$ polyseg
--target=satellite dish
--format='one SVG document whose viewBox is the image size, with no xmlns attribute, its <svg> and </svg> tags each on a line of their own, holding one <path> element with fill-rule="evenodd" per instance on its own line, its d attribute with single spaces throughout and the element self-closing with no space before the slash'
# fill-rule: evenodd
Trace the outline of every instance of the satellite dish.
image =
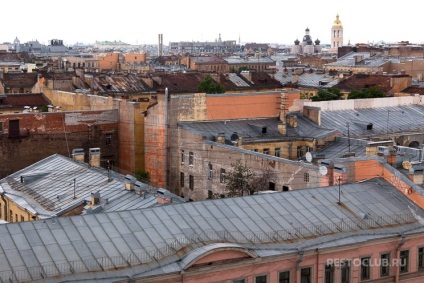
<svg viewBox="0 0 424 283">
<path fill-rule="evenodd" d="M 412 168 L 412 166 L 411 162 L 407 161 L 403 161 L 402 164 L 402 166 L 403 168 L 408 170 Z"/>
<path fill-rule="evenodd" d="M 309 152 L 308 151 L 305 155 L 306 160 L 307 162 L 311 162 L 313 158 L 311 153 Z"/>
<path fill-rule="evenodd" d="M 319 173 L 324 176 L 327 175 L 328 171 L 328 168 L 325 166 L 321 165 L 320 167 L 319 165 Z"/>
</svg>

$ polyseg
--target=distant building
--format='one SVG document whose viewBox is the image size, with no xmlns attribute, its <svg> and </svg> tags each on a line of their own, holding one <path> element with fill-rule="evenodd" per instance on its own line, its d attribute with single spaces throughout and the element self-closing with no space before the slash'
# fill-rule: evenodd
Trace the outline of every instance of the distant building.
<svg viewBox="0 0 424 283">
<path fill-rule="evenodd" d="M 209 41 L 203 42 L 196 41 L 189 42 L 185 41 L 177 42 L 169 42 L 169 51 L 173 54 L 221 54 L 225 53 L 230 54 L 240 51 L 240 46 L 238 45 L 236 40 L 232 40 L 222 41 L 220 33 L 218 40 L 211 42 L 207 42 Z"/>
<path fill-rule="evenodd" d="M 321 51 L 320 40 L 318 39 L 315 40 L 315 46 L 310 33 L 309 27 L 305 29 L 305 34 L 303 38 L 301 43 L 298 39 L 295 40 L 295 44 L 292 48 L 291 53 L 296 54 L 306 54 L 321 53 Z"/>
<path fill-rule="evenodd" d="M 342 47 L 343 45 L 343 27 L 342 23 L 339 19 L 339 15 L 337 13 L 336 18 L 336 19 L 333 23 L 331 30 L 331 46 L 330 51 L 333 52 L 337 52 L 338 47 Z"/>
</svg>

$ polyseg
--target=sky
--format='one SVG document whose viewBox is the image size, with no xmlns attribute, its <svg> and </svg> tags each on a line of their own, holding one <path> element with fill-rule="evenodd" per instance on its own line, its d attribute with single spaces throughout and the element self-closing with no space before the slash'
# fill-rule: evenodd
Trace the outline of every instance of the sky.
<svg viewBox="0 0 424 283">
<path fill-rule="evenodd" d="M 216 0 L 212 1 L 190 0 L 169 1 L 153 0 L 148 1 L 130 0 L 111 1 L 99 0 L 74 0 L 70 1 L 52 0 L 35 1 L 31 0 L 7 1 L 1 4 L 3 25 L 0 34 L 0 42 L 12 42 L 17 37 L 22 43 L 37 39 L 40 43 L 47 44 L 49 39 L 62 39 L 65 45 L 72 45 L 78 43 L 90 44 L 96 41 L 121 41 L 131 44 L 157 44 L 159 33 L 163 34 L 163 41 L 166 46 L 172 41 L 215 41 L 221 33 L 221 40 L 241 40 L 241 43 L 261 43 L 292 44 L 297 38 L 301 40 L 305 33 L 305 29 L 309 27 L 312 40 L 318 39 L 323 43 L 330 43 L 330 33 L 333 22 L 338 13 L 343 24 L 344 32 L 344 44 L 367 43 L 408 41 L 412 43 L 424 43 L 421 20 L 423 4 L 422 0 L 410 0 L 403 3 L 377 0 L 358 0 L 354 1 L 332 0 L 313 1 L 309 0 L 297 1 L 272 0 L 264 1 Z"/>
</svg>

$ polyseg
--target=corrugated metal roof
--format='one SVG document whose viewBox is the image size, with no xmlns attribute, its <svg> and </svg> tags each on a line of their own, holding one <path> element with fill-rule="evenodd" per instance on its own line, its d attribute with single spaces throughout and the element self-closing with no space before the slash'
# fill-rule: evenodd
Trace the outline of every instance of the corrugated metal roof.
<svg viewBox="0 0 424 283">
<path fill-rule="evenodd" d="M 125 189 L 125 177 L 113 171 L 109 171 L 100 167 L 91 167 L 85 163 L 81 163 L 57 154 L 46 158 L 1 180 L 0 181 L 0 190 L 4 191 L 8 197 L 12 198 L 14 202 L 33 213 L 37 213 L 41 219 L 55 215 L 60 215 L 73 208 L 90 201 L 92 192 L 100 192 L 99 211 L 116 211 L 125 210 L 131 208 L 138 208 L 151 207 L 157 205 L 157 188 L 149 186 L 143 195 L 139 195 Z M 184 200 L 175 195 L 171 195 L 172 201 L 179 203 L 184 202 Z M 24 179 L 21 183 L 21 175 Z"/>
<path fill-rule="evenodd" d="M 424 232 L 424 226 L 416 220 L 424 216 L 423 212 L 383 179 L 374 179 L 362 183 L 342 185 L 342 205 L 338 204 L 338 186 L 206 201 L 171 205 L 146 209 L 47 219 L 39 221 L 15 223 L 0 225 L 0 277 L 4 282 L 10 279 L 43 280 L 47 277 L 53 282 L 71 278 L 76 279 L 104 278 L 135 274 L 140 278 L 145 273 L 161 273 L 178 270 L 177 264 L 183 259 L 181 265 L 191 261 L 190 252 L 209 244 L 232 243 L 262 256 L 289 253 L 297 250 L 339 246 L 352 243 L 359 243 L 402 233 Z"/>
</svg>

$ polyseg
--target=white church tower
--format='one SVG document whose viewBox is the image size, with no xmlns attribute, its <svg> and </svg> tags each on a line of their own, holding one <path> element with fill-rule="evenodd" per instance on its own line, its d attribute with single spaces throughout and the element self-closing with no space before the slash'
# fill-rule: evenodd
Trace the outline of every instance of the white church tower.
<svg viewBox="0 0 424 283">
<path fill-rule="evenodd" d="M 339 15 L 337 13 L 336 19 L 333 23 L 331 30 L 331 46 L 330 51 L 333 52 L 337 52 L 338 47 L 344 46 L 343 45 L 343 28 L 342 23 L 339 19 Z"/>
</svg>

